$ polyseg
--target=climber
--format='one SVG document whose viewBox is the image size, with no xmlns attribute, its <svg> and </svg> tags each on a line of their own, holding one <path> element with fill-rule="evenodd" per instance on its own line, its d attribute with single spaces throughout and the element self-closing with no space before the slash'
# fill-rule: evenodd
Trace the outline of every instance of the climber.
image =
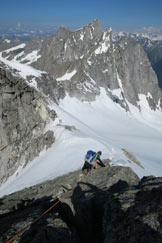
<svg viewBox="0 0 162 243">
<path fill-rule="evenodd" d="M 102 167 L 106 167 L 105 166 L 101 159 L 100 158 L 100 157 L 102 153 L 103 152 L 99 151 L 97 153 L 91 150 L 89 150 L 86 155 L 85 157 L 85 161 L 83 167 L 82 166 L 82 171 L 87 170 L 87 172 L 92 169 L 92 166 L 95 170 L 97 168 L 97 164 L 98 164 Z"/>
</svg>

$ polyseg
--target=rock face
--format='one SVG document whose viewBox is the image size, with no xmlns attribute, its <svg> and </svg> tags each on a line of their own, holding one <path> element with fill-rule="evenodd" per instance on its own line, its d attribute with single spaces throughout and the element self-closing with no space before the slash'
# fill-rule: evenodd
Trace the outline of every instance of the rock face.
<svg viewBox="0 0 162 243">
<path fill-rule="evenodd" d="M 123 33 L 116 34 L 113 35 L 114 40 L 118 40 L 122 37 L 120 35 L 122 34 L 122 36 L 129 36 L 132 40 L 133 38 L 134 42 L 139 43 L 143 48 L 147 54 L 147 55 L 152 66 L 158 78 L 158 84 L 161 89 L 162 89 L 162 60 L 161 62 L 162 56 L 162 45 L 161 34 L 156 36 L 153 36 L 142 33 L 140 34 L 125 33 L 121 32 Z"/>
<path fill-rule="evenodd" d="M 162 40 L 157 38 L 157 40 L 155 37 L 155 39 L 148 36 L 147 37 L 142 35 L 133 35 L 132 37 L 136 42 L 140 43 L 142 47 L 143 47 L 146 52 L 154 70 L 156 72 L 158 79 L 160 88 L 162 89 L 162 60 Z"/>
<path fill-rule="evenodd" d="M 0 242 L 5 242 L 23 228 L 29 224 L 56 202 L 63 195 L 73 188 L 72 192 L 69 193 L 65 200 L 60 203 L 49 212 L 39 219 L 39 221 L 26 229 L 14 242 L 45 242 L 96 242 L 94 243 L 103 242 L 123 242 L 134 243 L 138 242 L 147 243 L 157 243 L 162 241 L 162 230 L 161 232 L 162 217 L 161 198 L 162 178 L 146 177 L 139 181 L 139 179 L 131 169 L 126 167 L 109 167 L 106 160 L 106 167 L 93 170 L 84 180 L 80 170 L 61 177 L 49 182 L 44 183 L 4 197 L 0 202 L 0 218 L 1 222 L 0 235 Z"/>
<path fill-rule="evenodd" d="M 40 151 L 46 148 L 50 147 L 54 140 L 53 132 L 50 131 L 44 132 L 44 128 L 51 120 L 55 118 L 56 115 L 53 111 L 53 115 L 49 110 L 46 102 L 44 97 L 36 90 L 28 85 L 26 81 L 18 77 L 12 75 L 10 71 L 6 71 L 4 67 L 1 64 L 0 69 L 0 183 L 5 181 L 8 177 L 14 173 L 19 166 L 24 166 L 30 161 L 39 155 Z"/>
<path fill-rule="evenodd" d="M 125 96 L 129 102 L 135 105 L 138 103 L 138 95 L 141 94 L 148 96 L 147 99 L 151 108 L 155 109 L 161 96 L 161 92 L 158 86 L 157 78 L 152 68 L 148 58 L 146 54 L 140 44 L 135 43 L 128 37 L 122 37 L 117 43 L 116 41 L 115 56 L 116 64 L 120 80 L 123 88 L 123 92 Z M 147 94 L 150 93 L 151 97 Z"/>
</svg>

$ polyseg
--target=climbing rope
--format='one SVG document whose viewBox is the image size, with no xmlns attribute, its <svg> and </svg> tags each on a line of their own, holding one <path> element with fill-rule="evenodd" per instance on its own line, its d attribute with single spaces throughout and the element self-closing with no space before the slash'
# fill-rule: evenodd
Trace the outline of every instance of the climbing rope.
<svg viewBox="0 0 162 243">
<path fill-rule="evenodd" d="M 57 202 L 56 202 L 45 211 L 40 215 L 33 221 L 29 224 L 26 226 L 16 234 L 7 241 L 7 243 L 9 243 L 16 239 L 19 236 L 24 232 L 30 227 L 38 221 L 39 221 L 39 219 L 50 211 L 57 205 L 67 197 L 78 185 L 78 181 L 73 187 L 57 200 Z M 83 181 L 90 173 L 93 168 L 93 166 L 83 177 L 81 181 Z"/>
<path fill-rule="evenodd" d="M 6 145 L 2 147 L 1 146 L 0 151 L 2 151 L 8 146 Z"/>
</svg>

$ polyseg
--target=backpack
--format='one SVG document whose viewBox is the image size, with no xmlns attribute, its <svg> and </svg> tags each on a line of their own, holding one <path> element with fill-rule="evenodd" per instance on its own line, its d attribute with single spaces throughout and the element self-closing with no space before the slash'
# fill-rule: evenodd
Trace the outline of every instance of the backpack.
<svg viewBox="0 0 162 243">
<path fill-rule="evenodd" d="M 87 153 L 85 157 L 85 159 L 89 161 L 90 162 L 92 162 L 96 154 L 94 151 L 90 150 L 88 151 L 87 152 Z"/>
</svg>

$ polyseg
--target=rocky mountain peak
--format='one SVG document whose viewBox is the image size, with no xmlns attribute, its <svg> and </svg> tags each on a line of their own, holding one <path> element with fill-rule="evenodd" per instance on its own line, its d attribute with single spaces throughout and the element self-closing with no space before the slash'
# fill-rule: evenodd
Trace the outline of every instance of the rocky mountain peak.
<svg viewBox="0 0 162 243">
<path fill-rule="evenodd" d="M 99 22 L 99 19 L 96 19 L 90 23 L 86 26 L 91 27 L 95 30 L 98 29 L 101 29 L 101 26 Z"/>
<path fill-rule="evenodd" d="M 69 35 L 72 34 L 77 37 L 77 33 L 84 33 L 84 35 L 89 34 L 89 36 L 91 39 L 95 37 L 96 38 L 97 36 L 101 36 L 102 32 L 102 29 L 99 23 L 99 20 L 97 19 L 95 20 L 86 26 L 80 29 L 73 31 L 68 30 L 66 27 L 60 27 L 57 32 L 56 31 L 55 37 L 59 39 L 64 39 L 68 38 Z"/>
<path fill-rule="evenodd" d="M 85 27 L 83 28 L 88 29 L 90 29 L 91 33 L 93 37 L 93 38 L 97 38 L 97 39 L 101 37 L 102 31 L 102 29 L 98 19 L 95 20 L 89 24 Z"/>
</svg>

